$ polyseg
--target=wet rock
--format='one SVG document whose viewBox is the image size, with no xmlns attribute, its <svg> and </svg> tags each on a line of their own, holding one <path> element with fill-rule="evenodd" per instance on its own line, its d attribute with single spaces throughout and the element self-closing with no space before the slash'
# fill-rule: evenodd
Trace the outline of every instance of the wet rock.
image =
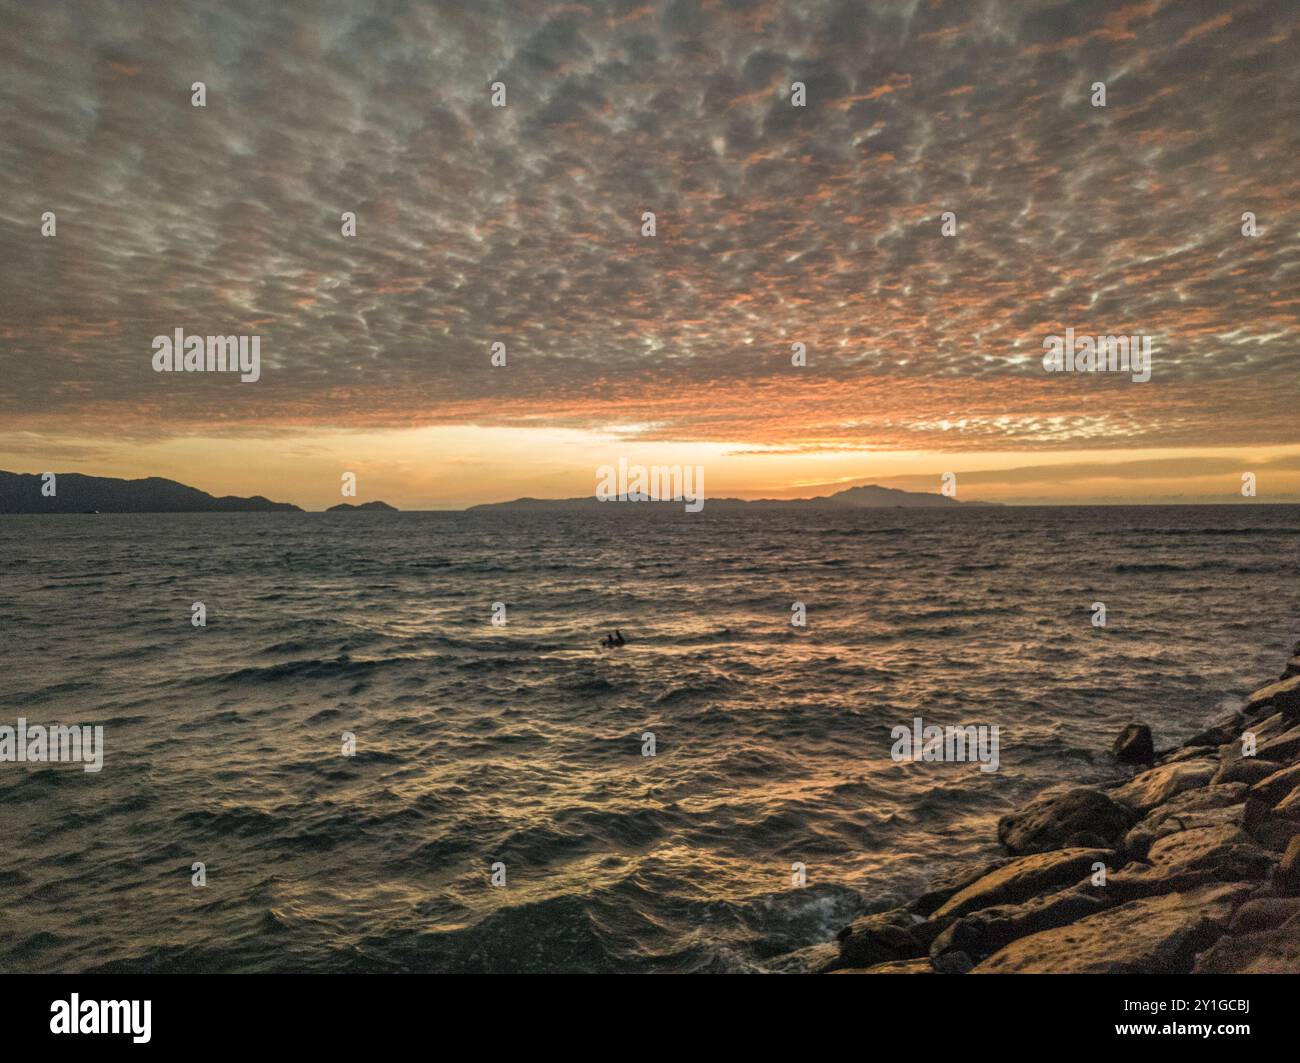
<svg viewBox="0 0 1300 1063">
<path fill-rule="evenodd" d="M 1287 717 L 1279 713 L 1272 713 L 1253 722 L 1248 722 L 1236 739 L 1235 745 L 1240 749 L 1241 737 L 1248 732 L 1254 736 L 1257 745 L 1267 739 L 1285 733 L 1293 724 Z"/>
<path fill-rule="evenodd" d="M 1162 765 L 1204 758 L 1212 754 L 1210 747 L 1177 747 L 1168 751 L 1156 753 L 1156 765 Z"/>
<path fill-rule="evenodd" d="M 1195 966 L 1195 973 L 1216 974 L 1293 974 L 1300 970 L 1300 918 L 1292 918 L 1278 928 L 1243 934 L 1228 934 L 1222 937 L 1199 958 Z"/>
<path fill-rule="evenodd" d="M 1254 740 L 1254 751 L 1250 756 L 1258 756 L 1258 746 L 1271 738 L 1280 736 L 1290 729 L 1291 722 L 1278 713 L 1254 723 L 1248 723 L 1235 739 L 1219 747 L 1218 755 L 1222 763 L 1243 759 L 1243 740 L 1246 735 L 1251 735 Z"/>
<path fill-rule="evenodd" d="M 1291 838 L 1275 872 L 1272 883 L 1276 891 L 1294 894 L 1300 893 L 1300 835 Z"/>
<path fill-rule="evenodd" d="M 1254 692 L 1247 701 L 1246 711 L 1248 715 L 1268 707 L 1289 717 L 1294 718 L 1300 716 L 1300 674 L 1296 674 L 1268 685 Z"/>
<path fill-rule="evenodd" d="M 1218 769 L 1219 763 L 1216 759 L 1201 758 L 1195 760 L 1166 764 L 1141 773 L 1128 783 L 1114 789 L 1110 795 L 1114 800 L 1135 810 L 1144 813 L 1165 802 L 1183 791 L 1207 785 Z"/>
<path fill-rule="evenodd" d="M 1238 738 L 1245 724 L 1244 714 L 1237 710 L 1231 710 L 1216 718 L 1208 727 L 1194 735 L 1184 743 L 1184 747 L 1217 746 L 1232 742 Z"/>
<path fill-rule="evenodd" d="M 1283 679 L 1295 676 L 1300 675 L 1300 655 L 1291 658 L 1286 665 L 1282 674 Z"/>
<path fill-rule="evenodd" d="M 1063 847 L 1080 835 L 1103 839 L 1107 846 L 1115 844 L 1135 821 L 1136 817 L 1128 808 L 1116 802 L 1100 790 L 1085 787 L 1061 786 L 1045 791 L 1018 812 L 1002 817 L 998 825 L 998 839 L 1008 851 L 1017 855 L 1039 853 Z"/>
<path fill-rule="evenodd" d="M 1274 814 L 1293 820 L 1300 820 L 1300 786 L 1297 786 L 1291 793 L 1278 802 L 1272 810 Z"/>
<path fill-rule="evenodd" d="M 968 955 L 961 951 L 952 951 L 933 958 L 931 962 L 935 972 L 942 974 L 967 974 L 975 965 Z"/>
<path fill-rule="evenodd" d="M 919 957 L 926 954 L 929 942 L 917 936 L 914 928 L 925 921 L 902 907 L 861 917 L 842 930 L 837 937 L 839 945 L 838 967 L 868 967 L 882 963 Z"/>
<path fill-rule="evenodd" d="M 1158 839 L 1148 853 L 1148 867 L 1136 873 L 1149 881 L 1159 881 L 1163 888 L 1181 888 L 1198 875 L 1220 882 L 1231 882 L 1263 878 L 1274 863 L 1272 856 L 1256 845 L 1247 833 L 1236 825 L 1226 823 L 1217 825 L 1179 831 Z"/>
<path fill-rule="evenodd" d="M 1263 759 L 1270 759 L 1290 764 L 1300 759 L 1300 725 L 1278 736 L 1268 739 L 1257 746 L 1257 756 Z"/>
<path fill-rule="evenodd" d="M 1271 850 L 1283 851 L 1289 843 L 1291 838 L 1300 833 L 1300 822 L 1275 813 L 1268 803 L 1255 797 L 1249 797 L 1244 806 L 1242 824 L 1245 830 L 1261 845 Z"/>
<path fill-rule="evenodd" d="M 1252 785 L 1249 791 L 1249 797 L 1262 803 L 1266 807 L 1271 809 L 1300 784 L 1300 764 L 1281 768 Z"/>
<path fill-rule="evenodd" d="M 1244 803 L 1247 787 L 1239 783 L 1186 791 L 1154 809 L 1125 836 L 1122 849 L 1133 859 L 1146 862 L 1151 846 L 1161 838 L 1182 830 L 1228 825 L 1241 826 L 1244 816 Z"/>
<path fill-rule="evenodd" d="M 1109 903 L 1104 898 L 1073 890 L 1064 890 L 1044 897 L 1037 897 L 1019 905 L 1002 905 L 977 911 L 958 919 L 936 938 L 930 954 L 937 957 L 951 951 L 959 951 L 980 960 L 1018 938 L 1045 930 L 1066 925 L 1102 910 Z"/>
<path fill-rule="evenodd" d="M 929 958 L 904 961 L 896 961 L 879 964 L 864 968 L 843 968 L 828 973 L 844 975 L 861 974 L 936 974 Z"/>
<path fill-rule="evenodd" d="M 930 916 L 954 895 L 974 882 L 1010 862 L 1011 858 L 1007 857 L 988 862 L 968 863 L 962 865 L 935 880 L 930 889 L 923 895 L 905 906 L 910 911 L 922 916 Z"/>
<path fill-rule="evenodd" d="M 1196 954 L 1210 946 L 1219 937 L 1238 903 L 1248 895 L 1249 887 L 1238 885 L 1213 885 L 1188 891 L 1143 898 L 1102 911 L 1062 927 L 1041 932 L 1014 941 L 977 965 L 973 973 L 1184 973 L 1191 970 Z"/>
<path fill-rule="evenodd" d="M 1256 757 L 1243 757 L 1222 764 L 1211 780 L 1211 786 L 1220 786 L 1230 783 L 1240 783 L 1253 784 L 1266 778 L 1282 767 L 1278 762 L 1266 760 Z"/>
<path fill-rule="evenodd" d="M 814 945 L 764 961 L 765 968 L 771 973 L 793 974 L 826 973 L 838 965 L 839 947 L 834 943 L 823 943 Z"/>
<path fill-rule="evenodd" d="M 954 917 L 998 905 L 1018 904 L 1040 895 L 1074 885 L 1091 872 L 1095 862 L 1105 863 L 1115 855 L 1108 849 L 1073 848 L 1031 855 L 1015 859 L 957 893 L 935 913 L 935 918 Z"/>
<path fill-rule="evenodd" d="M 1228 926 L 1228 933 L 1239 934 L 1276 929 L 1288 920 L 1300 914 L 1300 898 L 1260 898 L 1249 900 L 1235 912 Z"/>
<path fill-rule="evenodd" d="M 1143 861 L 1135 860 L 1110 877 L 1104 887 L 1080 887 L 1093 895 L 1107 897 L 1118 903 L 1155 895 L 1187 890 L 1216 883 L 1231 882 L 1263 883 L 1277 858 L 1247 833 L 1232 824 L 1176 832 L 1152 842 Z"/>
<path fill-rule="evenodd" d="M 1130 724 L 1124 728 L 1114 742 L 1113 753 L 1116 759 L 1122 763 L 1149 764 L 1154 762 L 1155 753 L 1151 729 L 1147 724 Z"/>
</svg>

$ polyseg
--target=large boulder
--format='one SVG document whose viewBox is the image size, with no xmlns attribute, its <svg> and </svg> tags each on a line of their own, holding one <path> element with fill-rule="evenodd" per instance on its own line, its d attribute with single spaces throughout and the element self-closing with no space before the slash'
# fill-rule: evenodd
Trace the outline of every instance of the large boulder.
<svg viewBox="0 0 1300 1063">
<path fill-rule="evenodd" d="M 1254 757 L 1242 757 L 1234 760 L 1224 761 L 1211 780 L 1211 787 L 1217 787 L 1232 783 L 1252 784 L 1261 781 L 1278 770 L 1283 766 L 1277 762 Z"/>
<path fill-rule="evenodd" d="M 1155 753 L 1151 729 L 1147 724 L 1130 724 L 1124 728 L 1114 742 L 1113 753 L 1116 759 L 1123 763 L 1150 764 L 1154 763 Z"/>
<path fill-rule="evenodd" d="M 1137 818 L 1130 810 L 1097 789 L 1067 785 L 1046 790 L 1018 812 L 1002 817 L 998 825 L 998 838 L 1008 852 L 1017 855 L 1040 853 L 1082 842 L 1114 845 Z"/>
<path fill-rule="evenodd" d="M 1273 881 L 1274 888 L 1279 892 L 1290 894 L 1300 894 L 1300 834 L 1291 838 L 1274 874 Z"/>
<path fill-rule="evenodd" d="M 1143 814 L 1183 791 L 1208 785 L 1218 768 L 1219 762 L 1211 757 L 1166 764 L 1141 773 L 1129 782 L 1111 791 L 1111 798 Z"/>
<path fill-rule="evenodd" d="M 1041 897 L 1037 897 L 1018 905 L 1001 905 L 977 911 L 958 919 L 937 937 L 931 947 L 931 956 L 938 956 L 953 951 L 961 951 L 978 961 L 1020 937 L 1068 924 L 1104 909 L 1108 903 L 1104 898 L 1076 890 L 1063 890 Z"/>
<path fill-rule="evenodd" d="M 838 965 L 839 949 L 835 943 L 820 943 L 764 961 L 763 967 L 771 973 L 792 974 L 825 973 L 831 971 Z"/>
<path fill-rule="evenodd" d="M 1235 741 L 1239 736 L 1245 723 L 1245 716 L 1239 710 L 1229 710 L 1218 717 L 1206 728 L 1192 736 L 1184 743 L 1184 747 L 1218 746 Z"/>
<path fill-rule="evenodd" d="M 1274 856 L 1259 846 L 1241 827 L 1229 822 L 1177 831 L 1158 838 L 1150 847 L 1145 863 L 1129 864 L 1111 878 L 1101 892 L 1125 900 L 1140 896 L 1183 890 L 1213 882 L 1262 881 L 1275 863 Z"/>
<path fill-rule="evenodd" d="M 919 936 L 915 929 L 926 921 L 901 907 L 861 917 L 839 932 L 837 939 L 839 943 L 838 966 L 852 968 L 870 967 L 882 963 L 916 958 L 927 954 L 930 939 Z"/>
<path fill-rule="evenodd" d="M 1300 717 L 1300 674 L 1281 679 L 1254 692 L 1248 699 L 1245 712 L 1249 715 L 1268 708 L 1292 718 Z"/>
<path fill-rule="evenodd" d="M 1260 758 L 1273 760 L 1289 764 L 1300 760 L 1300 726 L 1297 726 L 1276 737 L 1270 738 L 1258 745 L 1257 754 Z"/>
<path fill-rule="evenodd" d="M 1239 882 L 1263 883 L 1277 859 L 1258 839 L 1232 824 L 1221 824 L 1175 832 L 1150 843 L 1145 855 L 1136 857 L 1108 879 L 1104 887 L 1082 886 L 1085 891 L 1118 903 L 1155 895 L 1187 890 L 1219 882 Z"/>
<path fill-rule="evenodd" d="M 841 968 L 827 973 L 843 975 L 864 974 L 937 974 L 928 957 L 914 960 L 888 962 L 864 968 Z"/>
<path fill-rule="evenodd" d="M 1151 848 L 1160 838 L 1184 830 L 1225 825 L 1241 826 L 1244 816 L 1244 802 L 1248 788 L 1243 784 L 1235 783 L 1186 791 L 1148 813 L 1124 838 L 1123 849 L 1133 859 L 1145 862 Z"/>
<path fill-rule="evenodd" d="M 906 905 L 907 910 L 927 918 L 932 914 L 955 894 L 977 880 L 1005 865 L 1010 862 L 1011 858 L 1005 857 L 989 862 L 975 862 L 963 864 L 949 871 L 933 881 L 928 891 Z"/>
<path fill-rule="evenodd" d="M 1271 850 L 1280 852 L 1286 848 L 1292 838 L 1300 833 L 1300 821 L 1277 813 L 1268 801 L 1252 796 L 1245 802 L 1242 819 L 1242 826 L 1258 843 Z"/>
<path fill-rule="evenodd" d="M 1278 802 L 1272 810 L 1274 814 L 1292 820 L 1300 821 L 1300 786 L 1297 786 L 1291 793 Z"/>
<path fill-rule="evenodd" d="M 934 913 L 934 919 L 959 916 L 998 905 L 1017 904 L 1034 897 L 1073 885 L 1092 872 L 1094 864 L 1113 860 L 1114 852 L 1104 849 L 1073 848 L 1030 855 L 1016 859 L 976 881 L 956 894 Z"/>
<path fill-rule="evenodd" d="M 1271 809 L 1300 784 L 1300 764 L 1295 764 L 1275 771 L 1252 785 L 1249 791 L 1249 797 L 1264 803 L 1265 806 Z"/>
<path fill-rule="evenodd" d="M 1266 897 L 1251 899 L 1241 906 L 1234 914 L 1228 926 L 1228 932 L 1232 934 L 1242 934 L 1276 929 L 1293 917 L 1300 915 L 1300 898 L 1286 897 Z"/>
<path fill-rule="evenodd" d="M 1222 937 L 1197 960 L 1194 973 L 1217 974 L 1294 974 L 1300 970 L 1300 918 L 1292 918 L 1280 927 L 1243 934 L 1230 933 Z"/>
<path fill-rule="evenodd" d="M 1189 891 L 1142 898 L 1086 917 L 1068 925 L 1017 939 L 977 965 L 972 973 L 1120 973 L 1167 974 L 1190 972 L 1196 954 L 1210 946 L 1221 934 L 1237 905 L 1250 893 L 1247 885 L 1209 885 Z"/>
</svg>

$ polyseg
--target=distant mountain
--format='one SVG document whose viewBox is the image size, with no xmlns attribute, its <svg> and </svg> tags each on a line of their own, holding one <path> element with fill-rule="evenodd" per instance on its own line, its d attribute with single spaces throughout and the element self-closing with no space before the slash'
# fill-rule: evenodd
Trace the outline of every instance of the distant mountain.
<svg viewBox="0 0 1300 1063">
<path fill-rule="evenodd" d="M 243 512 L 303 512 L 293 504 L 273 502 L 261 496 L 246 498 L 232 496 L 218 497 L 171 480 L 155 477 L 133 480 L 65 473 L 55 474 L 54 495 L 47 497 L 41 493 L 45 480 L 39 475 L 0 471 L 0 514 L 86 513 Z"/>
<path fill-rule="evenodd" d="M 330 507 L 324 512 L 358 512 L 369 511 L 398 512 L 398 509 L 382 501 L 377 500 L 358 505 L 342 503 Z"/>
<path fill-rule="evenodd" d="M 875 485 L 865 485 L 847 489 L 828 496 L 819 496 L 808 499 L 768 499 L 748 500 L 733 498 L 705 498 L 705 510 L 817 508 L 844 509 L 909 508 L 937 508 L 968 505 L 991 505 L 995 503 L 963 502 L 943 495 L 888 488 Z M 549 500 L 522 498 L 507 502 L 475 505 L 469 511 L 490 510 L 524 512 L 578 510 L 611 505 L 592 496 L 587 497 Z M 643 502 L 652 500 L 645 496 L 630 496 L 629 500 Z M 659 505 L 682 506 L 682 501 L 670 501 Z"/>
</svg>

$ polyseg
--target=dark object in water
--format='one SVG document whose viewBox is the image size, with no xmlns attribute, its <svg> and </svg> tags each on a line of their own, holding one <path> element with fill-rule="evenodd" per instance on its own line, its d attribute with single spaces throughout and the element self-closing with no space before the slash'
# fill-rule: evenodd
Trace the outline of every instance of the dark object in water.
<svg viewBox="0 0 1300 1063">
<path fill-rule="evenodd" d="M 601 646 L 605 648 L 616 648 L 625 645 L 626 641 L 617 628 L 614 632 L 601 641 Z"/>
</svg>

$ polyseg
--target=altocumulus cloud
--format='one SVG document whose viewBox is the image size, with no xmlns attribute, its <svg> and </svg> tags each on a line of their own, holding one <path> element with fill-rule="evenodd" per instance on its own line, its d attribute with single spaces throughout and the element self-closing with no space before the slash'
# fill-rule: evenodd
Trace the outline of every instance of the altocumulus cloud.
<svg viewBox="0 0 1300 1063">
<path fill-rule="evenodd" d="M 811 447 L 1156 446 L 1294 442 L 1297 345 L 1295 103 L 1300 10 L 1293 2 L 673 3 L 390 2 L 289 5 L 225 1 L 207 4 L 4 3 L 0 96 L 7 132 L 0 154 L 0 411 L 11 428 L 157 435 L 225 427 L 640 424 L 649 437 Z M 1047 377 L 1039 367 L 1041 337 L 1069 326 L 1083 333 L 1148 333 L 1156 342 L 1152 384 Z M 150 372 L 150 338 L 174 329 L 262 335 L 263 381 L 244 389 L 199 374 L 179 383 Z M 492 341 L 508 343 L 509 369 L 488 369 Z M 56 211 L 59 236 L 40 239 L 39 216 Z M 810 366 L 790 368 L 793 341 L 807 344 Z M 491 108 L 488 85 L 506 83 L 508 107 Z M 1107 83 L 1108 107 L 1088 105 L 1092 82 Z M 938 235 L 943 210 L 957 213 L 957 237 Z M 658 236 L 639 237 L 644 210 L 657 212 Z M 339 215 L 357 212 L 358 236 L 341 237 Z M 208 107 L 190 106 L 191 82 L 207 84 Z M 1242 212 L 1258 215 L 1260 236 L 1241 236 Z M 807 107 L 789 106 L 792 82 L 807 85 Z"/>
</svg>

